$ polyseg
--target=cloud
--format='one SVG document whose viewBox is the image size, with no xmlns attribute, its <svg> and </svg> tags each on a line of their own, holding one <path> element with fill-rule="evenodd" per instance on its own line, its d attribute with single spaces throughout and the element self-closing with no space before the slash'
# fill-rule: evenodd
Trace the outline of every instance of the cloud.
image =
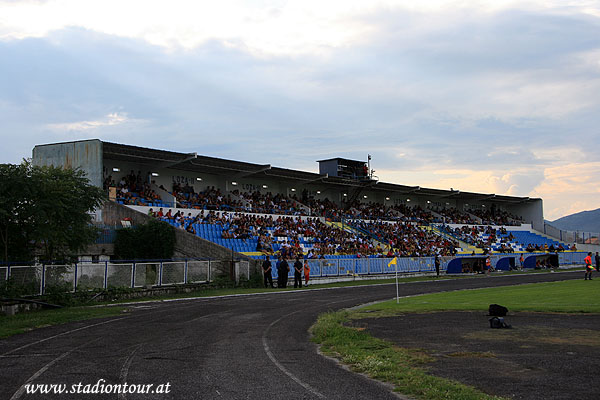
<svg viewBox="0 0 600 400">
<path fill-rule="evenodd" d="M 58 123 L 48 124 L 47 128 L 51 130 L 60 132 L 69 131 L 75 131 L 82 132 L 90 130 L 94 130 L 102 127 L 118 125 L 129 123 L 141 122 L 140 120 L 134 121 L 128 118 L 126 113 L 114 112 L 116 113 L 111 113 L 100 119 L 91 121 L 83 121 L 63 123 Z"/>
<path fill-rule="evenodd" d="M 597 209 L 599 204 L 600 192 L 600 162 L 571 162 L 562 165 L 546 168 L 544 172 L 544 180 L 531 192 L 535 195 L 543 198 L 545 205 L 545 219 L 554 220 L 565 215 L 587 210 Z"/>
<path fill-rule="evenodd" d="M 314 171 L 318 159 L 339 156 L 363 160 L 370 154 L 380 179 L 403 184 L 545 198 L 549 210 L 567 210 L 563 198 L 572 199 L 567 191 L 555 196 L 551 191 L 563 178 L 556 171 L 577 161 L 600 162 L 600 153 L 589 144 L 597 142 L 600 101 L 600 23 L 591 6 L 553 2 L 477 2 L 362 2 L 356 1 L 319 3 L 277 2 L 257 9 L 238 2 L 220 2 L 198 11 L 187 2 L 175 2 L 166 8 L 153 2 L 103 2 L 46 1 L 42 6 L 0 2 L 0 74 L 11 79 L 0 79 L 0 135 L 13 138 L 0 151 L 1 159 L 15 162 L 41 142 L 75 140 L 89 135 L 110 141 L 166 149 Z"/>
</svg>

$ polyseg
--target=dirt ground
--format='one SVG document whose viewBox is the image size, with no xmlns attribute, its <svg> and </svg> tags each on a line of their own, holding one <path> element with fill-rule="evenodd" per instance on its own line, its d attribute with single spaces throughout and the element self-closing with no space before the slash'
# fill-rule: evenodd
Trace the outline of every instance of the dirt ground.
<svg viewBox="0 0 600 400">
<path fill-rule="evenodd" d="M 600 314 L 567 314 L 511 313 L 505 318 L 505 322 L 512 325 L 513 329 L 490 329 L 487 314 L 480 312 L 437 312 L 422 314 L 408 314 L 391 318 L 368 319 L 355 321 L 355 325 L 363 326 L 374 336 L 391 341 L 402 347 L 424 349 L 437 359 L 428 366 L 431 374 L 456 380 L 474 386 L 487 393 L 517 399 L 600 399 Z"/>
</svg>

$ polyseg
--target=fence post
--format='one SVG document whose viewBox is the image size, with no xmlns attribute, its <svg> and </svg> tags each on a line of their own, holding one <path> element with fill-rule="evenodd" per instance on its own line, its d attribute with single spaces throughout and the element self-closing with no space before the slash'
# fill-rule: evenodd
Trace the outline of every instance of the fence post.
<svg viewBox="0 0 600 400">
<path fill-rule="evenodd" d="M 103 288 L 106 289 L 107 289 L 108 270 L 108 261 L 105 261 L 104 278 L 104 283 Z"/>
<path fill-rule="evenodd" d="M 78 264 L 76 261 L 75 265 L 74 274 L 74 285 L 73 292 L 76 292 L 77 290 L 77 284 L 78 268 Z"/>
<path fill-rule="evenodd" d="M 45 286 L 45 264 L 42 264 L 42 270 L 40 286 L 40 295 L 42 295 L 44 294 Z"/>
<path fill-rule="evenodd" d="M 11 275 L 11 270 L 10 263 L 7 264 L 6 281 L 8 281 L 10 279 Z"/>
<path fill-rule="evenodd" d="M 163 263 L 164 262 L 160 261 L 159 272 L 159 286 L 162 286 L 163 274 Z"/>
<path fill-rule="evenodd" d="M 131 285 L 131 288 L 135 288 L 135 278 L 136 268 L 136 264 L 134 261 L 132 264 Z"/>
<path fill-rule="evenodd" d="M 188 261 L 186 257 L 184 267 L 184 284 L 187 284 L 188 278 Z"/>
<path fill-rule="evenodd" d="M 207 283 L 210 283 L 211 273 L 211 268 L 212 260 L 209 260 L 208 263 L 207 279 Z"/>
<path fill-rule="evenodd" d="M 367 274 L 370 275 L 371 273 L 370 264 L 370 260 L 371 259 L 367 258 Z"/>
<path fill-rule="evenodd" d="M 340 276 L 340 260 L 338 260 L 340 259 L 336 260 L 337 274 L 337 276 Z"/>
</svg>

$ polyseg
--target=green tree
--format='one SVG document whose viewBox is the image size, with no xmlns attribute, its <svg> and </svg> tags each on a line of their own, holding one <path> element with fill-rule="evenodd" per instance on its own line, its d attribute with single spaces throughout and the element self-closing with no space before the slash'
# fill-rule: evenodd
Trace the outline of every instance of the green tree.
<svg viewBox="0 0 600 400">
<path fill-rule="evenodd" d="M 28 160 L 19 165 L 0 164 L 0 229 L 4 261 L 32 259 L 37 252 L 46 260 L 63 259 L 80 251 L 97 239 L 98 231 L 92 224 L 92 211 L 100 206 L 105 196 L 101 189 L 90 184 L 83 171 L 78 169 L 33 166 Z"/>
<path fill-rule="evenodd" d="M 19 259 L 28 260 L 33 256 L 29 253 L 30 243 L 28 239 L 31 235 L 31 225 L 26 223 L 32 213 L 33 205 L 31 201 L 32 194 L 30 185 L 26 185 L 28 178 L 28 164 L 24 163 L 20 165 L 0 164 L 0 240 L 2 244 L 2 257 L 5 262 L 12 259 Z"/>
<path fill-rule="evenodd" d="M 172 227 L 167 223 L 155 220 L 151 220 L 146 223 L 132 228 L 117 229 L 115 241 L 115 256 L 120 259 L 126 260 L 141 259 L 169 259 L 173 256 L 176 242 L 175 233 Z"/>
</svg>

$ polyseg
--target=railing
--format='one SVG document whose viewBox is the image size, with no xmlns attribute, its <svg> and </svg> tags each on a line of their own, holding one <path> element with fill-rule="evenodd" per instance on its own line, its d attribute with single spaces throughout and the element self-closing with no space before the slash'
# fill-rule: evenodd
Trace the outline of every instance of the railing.
<svg viewBox="0 0 600 400">
<path fill-rule="evenodd" d="M 566 243 L 589 244 L 600 244 L 600 232 L 569 231 L 565 231 L 548 224 L 544 224 L 544 234 L 545 234 Z"/>
<path fill-rule="evenodd" d="M 64 290 L 73 292 L 81 290 L 98 289 L 106 289 L 110 287 L 126 287 L 130 288 L 149 287 L 159 287 L 167 285 L 198 283 L 208 283 L 215 279 L 216 271 L 227 271 L 232 260 L 223 261 L 207 260 L 183 260 L 181 261 L 161 261 L 80 263 L 57 265 L 40 264 L 36 265 L 0 265 L 0 282 L 5 281 L 17 286 L 27 295 L 43 295 L 49 287 L 59 287 Z M 235 261 L 235 273 L 236 281 L 243 279 L 250 279 L 250 266 L 248 261 Z"/>
<path fill-rule="evenodd" d="M 24 265 L 0 264 L 0 284 L 4 281 L 16 285 L 27 295 L 42 295 L 49 288 L 58 286 L 65 291 L 76 291 L 94 289 L 106 289 L 112 287 L 123 287 L 134 288 L 197 283 L 208 283 L 215 279 L 216 271 L 228 271 L 232 260 L 179 260 L 177 261 L 155 261 L 80 263 L 58 265 L 52 264 Z M 429 273 L 435 271 L 435 257 L 397 257 L 397 265 L 391 264 L 392 258 L 367 258 L 313 259 L 307 260 L 310 268 L 310 277 L 315 278 L 331 277 L 379 275 L 399 273 Z M 583 265 L 587 252 L 558 252 L 559 265 Z M 236 281 L 250 278 L 250 263 L 244 260 L 235 260 L 234 270 Z M 491 258 L 493 267 L 501 258 L 514 257 L 516 266 L 521 254 L 526 258 L 531 255 L 540 256 L 550 254 L 541 252 L 529 253 L 494 254 Z M 449 263 L 456 258 L 473 258 L 469 256 L 461 257 L 441 257 L 440 271 L 446 271 Z M 277 261 L 272 260 L 272 277 L 277 278 Z M 287 260 L 290 267 L 289 277 L 293 279 L 293 260 Z"/>
<path fill-rule="evenodd" d="M 556 254 L 558 254 L 559 260 L 560 265 L 572 265 L 576 264 L 585 265 L 584 260 L 587 255 L 587 252 L 560 252 Z"/>
</svg>

